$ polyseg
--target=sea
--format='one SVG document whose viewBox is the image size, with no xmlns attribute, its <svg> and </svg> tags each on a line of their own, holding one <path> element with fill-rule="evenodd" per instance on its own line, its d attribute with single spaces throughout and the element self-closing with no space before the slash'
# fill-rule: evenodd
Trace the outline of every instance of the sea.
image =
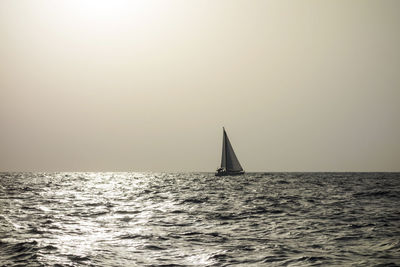
<svg viewBox="0 0 400 267">
<path fill-rule="evenodd" d="M 3 172 L 0 176 L 0 266 L 400 266 L 400 173 L 247 173 L 242 176 L 215 177 L 213 173 L 107 172 L 102 173 L 88 172 L 35 173 L 31 172 L 11 173 Z"/>
</svg>

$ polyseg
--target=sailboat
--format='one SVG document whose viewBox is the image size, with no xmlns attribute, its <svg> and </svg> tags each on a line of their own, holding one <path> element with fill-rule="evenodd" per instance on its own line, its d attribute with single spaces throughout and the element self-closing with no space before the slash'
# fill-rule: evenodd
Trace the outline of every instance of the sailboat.
<svg viewBox="0 0 400 267">
<path fill-rule="evenodd" d="M 244 174 L 244 171 L 236 156 L 232 146 L 230 142 L 224 127 L 223 128 L 223 143 L 222 150 L 221 167 L 217 169 L 216 176 L 238 175 L 240 175 Z"/>
</svg>

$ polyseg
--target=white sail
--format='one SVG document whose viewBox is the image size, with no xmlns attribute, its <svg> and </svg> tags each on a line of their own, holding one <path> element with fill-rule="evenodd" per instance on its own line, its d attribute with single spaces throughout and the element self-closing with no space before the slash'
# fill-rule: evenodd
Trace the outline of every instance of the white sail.
<svg viewBox="0 0 400 267">
<path fill-rule="evenodd" d="M 222 168 L 229 172 L 229 171 L 234 172 L 239 172 L 243 171 L 243 169 L 238 160 L 236 156 L 232 146 L 226 133 L 225 129 L 223 129 L 223 146 L 222 150 L 221 167 Z"/>
</svg>

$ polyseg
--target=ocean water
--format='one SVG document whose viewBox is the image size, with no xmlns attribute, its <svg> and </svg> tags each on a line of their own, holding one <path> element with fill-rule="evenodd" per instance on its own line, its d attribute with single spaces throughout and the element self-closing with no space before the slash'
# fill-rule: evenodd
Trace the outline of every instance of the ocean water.
<svg viewBox="0 0 400 267">
<path fill-rule="evenodd" d="M 398 266 L 400 262 L 400 173 L 249 173 L 243 176 L 229 177 L 216 177 L 211 173 L 0 173 L 0 266 L 338 266 Z"/>
</svg>

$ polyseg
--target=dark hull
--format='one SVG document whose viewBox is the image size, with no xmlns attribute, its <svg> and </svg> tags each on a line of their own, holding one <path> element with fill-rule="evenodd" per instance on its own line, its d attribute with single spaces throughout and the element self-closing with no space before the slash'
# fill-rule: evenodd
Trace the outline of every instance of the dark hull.
<svg viewBox="0 0 400 267">
<path fill-rule="evenodd" d="M 218 172 L 214 174 L 216 175 L 214 176 L 235 176 L 242 175 L 246 172 Z"/>
</svg>

